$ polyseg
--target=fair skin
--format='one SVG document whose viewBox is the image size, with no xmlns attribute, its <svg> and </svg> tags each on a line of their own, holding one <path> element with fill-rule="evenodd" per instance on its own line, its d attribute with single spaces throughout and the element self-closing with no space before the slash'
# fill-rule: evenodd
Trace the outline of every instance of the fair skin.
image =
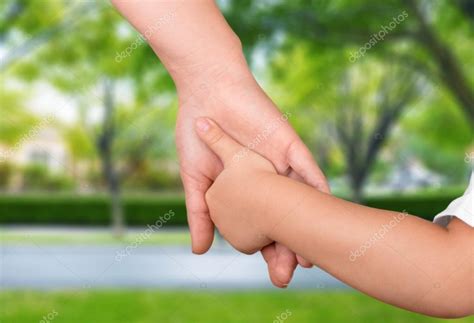
<svg viewBox="0 0 474 323">
<path fill-rule="evenodd" d="M 283 244 L 347 284 L 381 301 L 412 311 L 436 317 L 461 317 L 474 314 L 474 229 L 455 217 L 446 228 L 411 215 L 366 207 L 349 202 L 319 191 L 303 183 L 279 175 L 272 163 L 256 153 L 250 152 L 242 158 L 234 158 L 244 148 L 210 119 L 202 118 L 196 122 L 196 131 L 202 140 L 223 161 L 224 169 L 206 194 L 211 217 L 221 234 L 239 251 L 250 254 L 275 241 Z M 391 224 L 378 239 L 370 240 L 377 232 Z M 363 245 L 367 246 L 368 240 L 372 243 L 361 252 Z"/>
<path fill-rule="evenodd" d="M 112 0 L 113 4 L 134 27 L 143 34 L 172 77 L 176 85 L 180 105 L 176 128 L 177 149 L 180 161 L 180 170 L 186 196 L 186 203 L 191 234 L 193 252 L 200 254 L 206 252 L 210 247 L 213 240 L 214 228 L 204 196 L 206 192 L 223 168 L 221 160 L 199 140 L 194 131 L 194 121 L 201 116 L 209 116 L 221 124 L 236 140 L 245 145 L 252 143 L 266 127 L 280 117 L 280 112 L 271 100 L 263 91 L 253 77 L 243 55 L 240 41 L 225 20 L 214 1 L 208 0 L 182 2 L 178 1 L 138 1 Z M 329 192 L 326 179 L 314 161 L 310 152 L 287 122 L 271 132 L 264 144 L 255 145 L 254 150 L 271 161 L 278 173 L 302 181 L 325 192 Z M 312 264 L 295 254 L 282 244 L 272 243 L 261 248 L 262 254 L 268 264 L 270 277 L 275 286 L 284 287 L 289 283 L 297 263 L 307 267 Z"/>
<path fill-rule="evenodd" d="M 383 225 L 390 222 L 397 213 L 362 207 L 330 196 L 288 178 L 297 179 L 328 193 L 326 181 L 307 149 L 288 124 L 281 125 L 264 143 L 252 148 L 262 156 L 250 152 L 237 162 L 231 163 L 236 149 L 243 149 L 237 142 L 247 145 L 258 137 L 264 127 L 280 117 L 279 111 L 254 80 L 243 57 L 240 42 L 227 24 L 213 1 L 207 0 L 186 2 L 185 6 L 176 1 L 129 1 L 113 0 L 114 6 L 143 34 L 161 17 L 172 14 L 170 23 L 164 24 L 147 39 L 175 81 L 180 103 L 176 134 L 194 252 L 203 254 L 212 244 L 214 226 L 203 194 L 211 187 L 206 195 L 211 211 L 212 219 L 226 239 L 240 251 L 250 253 L 260 250 L 268 263 L 271 279 L 278 287 L 288 284 L 296 264 L 295 252 L 352 286 L 383 301 L 400 307 L 434 316 L 455 317 L 473 313 L 474 303 L 472 293 L 474 284 L 473 229 L 455 218 L 446 229 L 408 215 L 362 255 L 351 261 L 351 252 L 361 246 Z M 193 128 L 195 120 L 201 116 L 209 116 L 222 125 L 235 141 L 215 128 L 200 135 L 210 148 L 199 141 Z M 309 265 L 302 258 L 298 259 L 302 264 Z"/>
</svg>

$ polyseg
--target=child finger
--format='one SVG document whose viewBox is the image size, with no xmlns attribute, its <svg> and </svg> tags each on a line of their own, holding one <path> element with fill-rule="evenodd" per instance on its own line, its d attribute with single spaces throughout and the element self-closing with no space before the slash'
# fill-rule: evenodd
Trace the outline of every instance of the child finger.
<svg viewBox="0 0 474 323">
<path fill-rule="evenodd" d="M 226 133 L 212 120 L 208 118 L 203 117 L 197 119 L 196 124 L 196 129 L 198 134 L 201 139 L 213 152 L 217 154 L 224 164 L 224 166 L 228 165 L 232 160 L 232 159 L 239 150 L 243 147 L 238 143 Z"/>
</svg>

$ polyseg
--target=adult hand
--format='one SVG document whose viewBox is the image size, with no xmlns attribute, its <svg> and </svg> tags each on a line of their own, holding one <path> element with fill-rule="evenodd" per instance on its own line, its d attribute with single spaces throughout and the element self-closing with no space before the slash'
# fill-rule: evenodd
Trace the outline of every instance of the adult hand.
<svg viewBox="0 0 474 323">
<path fill-rule="evenodd" d="M 314 161 L 312 155 L 286 120 L 292 116 L 288 114 L 282 115 L 270 99 L 263 92 L 250 73 L 244 75 L 227 70 L 216 73 L 192 90 L 183 91 L 188 95 L 180 95 L 180 108 L 178 116 L 176 131 L 177 148 L 179 154 L 181 175 L 185 189 L 189 223 L 194 253 L 205 253 L 212 244 L 214 228 L 205 199 L 205 193 L 223 168 L 222 162 L 207 146 L 200 141 L 194 129 L 194 123 L 198 117 L 207 116 L 219 123 L 227 132 L 241 144 L 265 157 L 272 162 L 279 173 L 307 183 L 322 191 L 328 192 L 328 186 L 324 176 Z M 262 254 L 268 265 L 271 280 L 278 288 L 288 285 L 298 261 L 303 267 L 311 267 L 310 263 L 299 257 L 281 244 L 275 243 L 262 249 Z M 235 159 L 241 158 L 236 154 Z"/>
<path fill-rule="evenodd" d="M 205 253 L 209 248 L 213 239 L 213 227 L 204 198 L 205 193 L 222 169 L 222 165 L 218 158 L 200 141 L 194 131 L 194 120 L 200 116 L 207 116 L 218 122 L 226 131 L 243 145 L 248 146 L 271 161 L 279 173 L 304 181 L 324 191 L 328 190 L 324 176 L 314 162 L 310 153 L 287 122 L 280 123 L 270 133 L 264 132 L 282 117 L 280 112 L 260 88 L 253 78 L 243 56 L 240 41 L 227 23 L 213 0 L 193 1 L 176 1 L 160 0 L 139 2 L 123 0 L 112 0 L 114 5 L 135 28 L 143 34 L 170 74 L 175 82 L 180 102 L 180 109 L 176 128 L 177 146 L 181 164 L 180 168 L 186 195 L 186 203 L 194 253 Z M 268 264 L 271 279 L 276 286 L 284 286 L 289 282 L 297 262 L 295 254 L 280 244 L 275 244 L 263 248 L 262 253 Z M 298 259 L 304 266 L 309 266 L 308 262 Z"/>
</svg>

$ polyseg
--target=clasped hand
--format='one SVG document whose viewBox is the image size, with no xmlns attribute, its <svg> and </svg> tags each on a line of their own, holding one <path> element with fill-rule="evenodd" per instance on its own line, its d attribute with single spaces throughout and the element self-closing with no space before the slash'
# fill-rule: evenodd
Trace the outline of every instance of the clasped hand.
<svg viewBox="0 0 474 323">
<path fill-rule="evenodd" d="M 268 198 L 271 194 L 272 187 L 267 187 L 265 178 L 277 176 L 277 171 L 271 162 L 258 154 L 247 149 L 224 132 L 213 120 L 206 118 L 199 118 L 196 123 L 196 131 L 201 139 L 223 163 L 224 169 L 217 177 L 205 196 L 210 213 L 210 217 L 222 236 L 237 250 L 246 254 L 252 254 L 268 246 L 273 242 L 269 236 L 269 232 L 275 226 L 274 219 L 266 213 L 268 203 L 273 203 Z"/>
</svg>

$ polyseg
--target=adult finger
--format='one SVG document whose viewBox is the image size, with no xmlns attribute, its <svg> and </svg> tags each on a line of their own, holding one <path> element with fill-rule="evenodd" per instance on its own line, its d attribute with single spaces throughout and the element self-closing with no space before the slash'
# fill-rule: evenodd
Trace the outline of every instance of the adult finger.
<svg viewBox="0 0 474 323">
<path fill-rule="evenodd" d="M 287 159 L 290 166 L 297 174 L 303 178 L 304 182 L 316 188 L 321 191 L 326 193 L 330 193 L 330 189 L 328 184 L 326 178 L 318 166 L 313 157 L 311 153 L 303 142 L 299 138 L 293 142 L 288 150 Z"/>
<path fill-rule="evenodd" d="M 283 288 L 287 287 L 292 277 L 297 264 L 296 258 L 294 253 L 283 245 L 276 243 L 272 243 L 261 250 L 262 255 L 265 260 L 267 264 L 269 275 L 272 282 L 276 287 Z"/>
<path fill-rule="evenodd" d="M 192 252 L 196 254 L 202 254 L 208 251 L 212 244 L 214 236 L 214 225 L 210 217 L 208 208 L 205 199 L 205 193 L 212 183 L 207 179 L 203 179 L 198 181 L 182 171 L 181 176 L 185 192 L 187 214 L 188 224 L 190 229 L 192 244 Z"/>
<path fill-rule="evenodd" d="M 281 284 L 279 278 L 278 280 L 275 274 L 274 275 L 277 262 L 276 263 L 277 255 L 276 257 L 275 242 L 264 247 L 261 251 L 261 253 L 263 257 L 267 264 L 267 267 L 270 279 L 273 285 L 280 288 L 284 288 L 287 287 L 283 284 Z"/>
</svg>

